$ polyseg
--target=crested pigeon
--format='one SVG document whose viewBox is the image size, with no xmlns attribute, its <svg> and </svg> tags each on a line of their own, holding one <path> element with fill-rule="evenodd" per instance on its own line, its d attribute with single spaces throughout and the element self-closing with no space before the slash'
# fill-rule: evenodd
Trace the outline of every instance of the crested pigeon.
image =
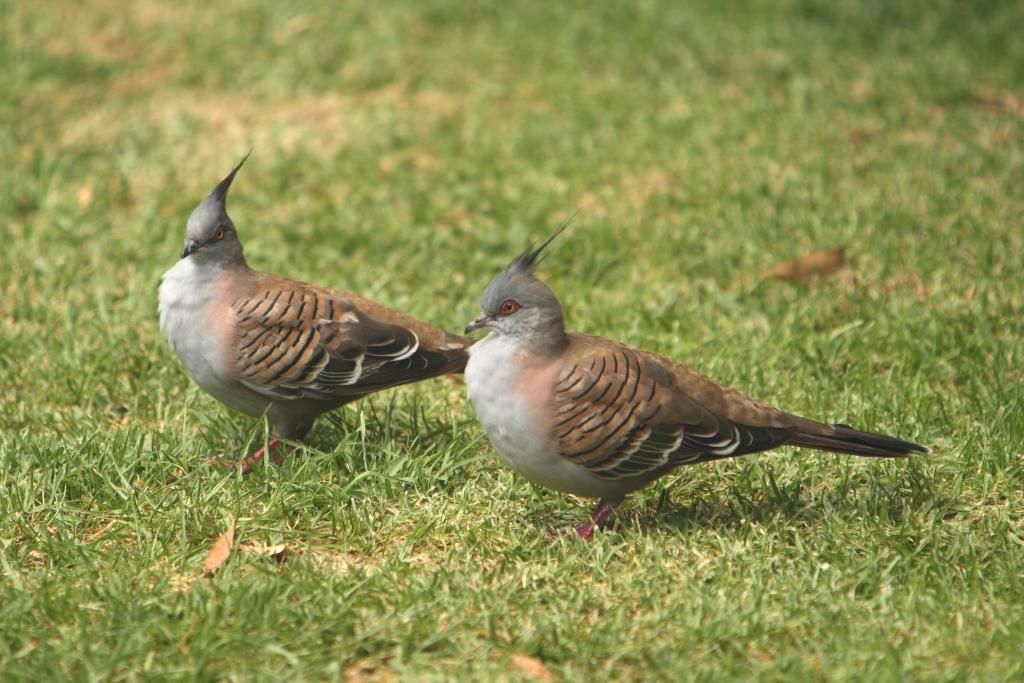
<svg viewBox="0 0 1024 683">
<path fill-rule="evenodd" d="M 560 233 L 564 226 L 538 248 L 524 252 L 488 284 L 481 301 L 482 313 L 465 328 L 466 334 L 485 327 L 490 333 L 471 347 L 465 374 L 468 396 L 496 451 L 508 466 L 536 484 L 563 492 L 600 500 L 589 521 L 575 528 L 581 538 L 590 538 L 596 529 L 608 527 L 614 509 L 626 495 L 683 465 L 749 454 L 787 445 L 869 457 L 902 457 L 930 451 L 921 445 L 884 435 L 860 431 L 842 424 L 827 424 L 782 411 L 722 385 L 679 362 L 610 339 L 565 331 L 562 307 L 552 290 L 533 273 L 542 250 Z"/>
<path fill-rule="evenodd" d="M 469 341 L 358 296 L 252 270 L 246 261 L 236 228 L 226 209 L 227 193 L 247 154 L 196 208 L 187 222 L 185 243 L 178 262 L 163 275 L 159 290 L 159 324 L 190 377 L 204 390 L 229 407 L 251 416 L 267 415 L 279 438 L 303 440 L 319 415 L 374 392 L 395 386 L 464 370 Z M 275 437 L 266 448 L 261 448 L 238 462 L 245 471 L 279 443 Z"/>
</svg>

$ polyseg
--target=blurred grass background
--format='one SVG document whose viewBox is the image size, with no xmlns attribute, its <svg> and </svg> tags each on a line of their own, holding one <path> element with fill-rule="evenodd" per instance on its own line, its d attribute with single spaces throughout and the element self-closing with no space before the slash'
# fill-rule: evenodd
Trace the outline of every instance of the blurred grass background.
<svg viewBox="0 0 1024 683">
<path fill-rule="evenodd" d="M 652 679 L 1016 680 L 1022 671 L 1024 504 L 1024 321 L 1024 40 L 1024 4 L 1009 2 L 712 2 L 328 3 L 2 2 L 0 23 L 0 671 L 11 680 L 50 679 Z M 540 270 L 564 300 L 571 328 L 608 335 L 664 353 L 784 408 L 928 443 L 936 453 L 910 462 L 877 463 L 795 451 L 682 470 L 627 503 L 616 529 L 590 544 L 548 541 L 543 530 L 580 520 L 586 504 L 536 488 L 502 468 L 477 427 L 460 383 L 442 380 L 381 394 L 321 421 L 303 458 L 242 477 L 206 468 L 201 457 L 264 439 L 264 426 L 228 412 L 188 380 L 156 327 L 156 284 L 176 258 L 189 212 L 251 145 L 255 151 L 232 189 L 229 205 L 253 267 L 363 294 L 456 331 L 473 317 L 482 287 L 512 256 L 579 212 Z M 834 245 L 846 247 L 848 269 L 805 284 L 765 281 L 757 273 L 779 261 Z M 237 518 L 239 547 L 215 578 L 198 578 L 198 567 L 230 513 Z"/>
</svg>

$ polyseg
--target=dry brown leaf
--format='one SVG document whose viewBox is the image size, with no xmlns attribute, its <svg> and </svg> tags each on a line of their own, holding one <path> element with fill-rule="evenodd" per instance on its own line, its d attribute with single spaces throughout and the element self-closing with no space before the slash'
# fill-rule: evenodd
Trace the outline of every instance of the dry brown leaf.
<svg viewBox="0 0 1024 683">
<path fill-rule="evenodd" d="M 545 683 L 555 680 L 555 676 L 545 664 L 540 660 L 534 657 L 520 653 L 516 653 L 511 656 L 511 661 L 520 674 L 529 680 L 538 681 Z"/>
<path fill-rule="evenodd" d="M 834 273 L 842 269 L 845 265 L 845 247 L 813 251 L 777 265 L 761 272 L 760 276 L 764 279 L 797 280 L 806 281 L 816 277 L 823 277 Z"/>
<path fill-rule="evenodd" d="M 214 574 L 226 561 L 230 555 L 234 543 L 235 527 L 235 521 L 233 516 L 229 515 L 228 529 L 218 537 L 210 549 L 203 563 L 203 573 L 208 576 Z"/>
</svg>

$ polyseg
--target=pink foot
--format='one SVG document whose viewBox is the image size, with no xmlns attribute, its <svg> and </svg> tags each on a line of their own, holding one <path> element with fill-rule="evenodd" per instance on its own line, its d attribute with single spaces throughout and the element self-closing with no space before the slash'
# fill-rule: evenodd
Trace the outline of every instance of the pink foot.
<svg viewBox="0 0 1024 683">
<path fill-rule="evenodd" d="M 276 464 L 282 462 L 282 455 L 272 453 L 280 444 L 279 440 L 275 438 L 269 441 L 266 446 L 261 448 L 239 461 L 236 461 L 211 457 L 206 458 L 205 463 L 228 469 L 240 468 L 243 473 L 247 473 L 252 467 L 269 453 L 271 461 Z M 295 449 L 291 446 L 285 446 L 285 452 L 289 453 Z"/>
<path fill-rule="evenodd" d="M 614 506 L 602 500 L 598 504 L 592 513 L 589 521 L 580 525 L 571 528 L 581 540 L 591 540 L 596 530 L 600 529 L 604 530 L 609 529 L 612 525 L 611 517 L 614 511 Z M 556 537 L 561 535 L 557 532 L 548 531 L 549 536 Z"/>
<path fill-rule="evenodd" d="M 588 522 L 575 526 L 573 529 L 579 538 L 586 541 L 591 540 L 593 537 L 596 529 L 593 522 Z"/>
</svg>

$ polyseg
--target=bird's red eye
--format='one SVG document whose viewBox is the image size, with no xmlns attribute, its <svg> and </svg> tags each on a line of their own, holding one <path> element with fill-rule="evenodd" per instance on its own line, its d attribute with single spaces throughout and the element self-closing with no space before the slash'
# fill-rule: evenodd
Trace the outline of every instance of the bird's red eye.
<svg viewBox="0 0 1024 683">
<path fill-rule="evenodd" d="M 500 304 L 499 311 L 499 315 L 503 317 L 511 315 L 521 309 L 520 303 L 512 299 L 507 299 Z"/>
<path fill-rule="evenodd" d="M 215 240 L 219 241 L 223 239 L 225 235 L 225 231 L 223 227 L 219 228 L 218 228 L 214 236 Z"/>
</svg>

